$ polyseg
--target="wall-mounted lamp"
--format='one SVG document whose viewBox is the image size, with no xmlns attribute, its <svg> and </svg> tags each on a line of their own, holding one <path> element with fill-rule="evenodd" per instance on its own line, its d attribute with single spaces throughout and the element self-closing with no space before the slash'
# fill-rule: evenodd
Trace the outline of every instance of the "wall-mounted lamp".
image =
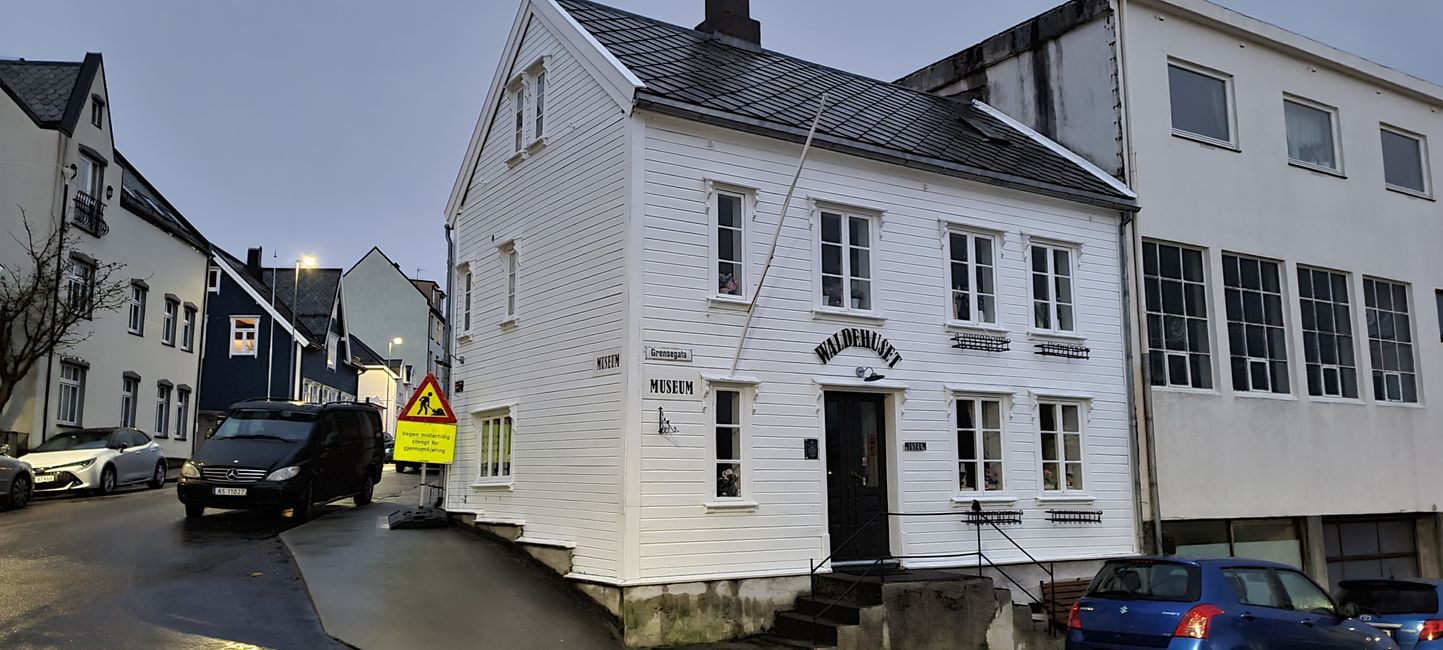
<svg viewBox="0 0 1443 650">
<path fill-rule="evenodd" d="M 67 181 L 74 180 L 78 172 L 78 168 L 76 164 L 72 163 L 63 168 L 67 173 Z"/>
<path fill-rule="evenodd" d="M 659 417 L 659 422 L 658 433 L 662 435 L 666 435 L 679 432 L 679 430 L 676 426 L 672 425 L 665 416 L 663 407 L 658 407 Z"/>
<path fill-rule="evenodd" d="M 855 370 L 856 376 L 867 382 L 873 382 L 885 378 L 885 376 L 877 373 L 870 367 L 857 367 Z"/>
<path fill-rule="evenodd" d="M 113 186 L 107 185 L 105 193 L 105 198 L 108 202 L 113 196 Z"/>
</svg>

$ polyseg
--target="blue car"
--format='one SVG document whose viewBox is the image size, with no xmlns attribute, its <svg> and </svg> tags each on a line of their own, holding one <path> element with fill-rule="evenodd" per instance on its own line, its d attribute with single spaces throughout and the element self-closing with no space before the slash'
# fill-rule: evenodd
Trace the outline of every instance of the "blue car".
<svg viewBox="0 0 1443 650">
<path fill-rule="evenodd" d="M 1443 650 L 1443 613 L 1440 609 L 1440 590 L 1443 586 L 1443 581 L 1420 579 L 1378 579 L 1374 580 L 1348 580 L 1340 582 L 1339 602 L 1344 606 L 1354 606 L 1359 610 L 1358 619 L 1368 623 L 1391 635 L 1402 650 Z"/>
<path fill-rule="evenodd" d="M 1066 647 L 1070 650 L 1129 650 L 1133 649 L 1216 650 L 1243 648 L 1254 650 L 1292 650 L 1304 648 L 1320 650 L 1383 650 L 1397 647 L 1383 631 L 1348 616 L 1354 613 L 1350 605 L 1340 610 L 1324 590 L 1295 568 L 1276 563 L 1233 558 L 1219 559 L 1189 559 L 1166 557 L 1145 557 L 1108 561 L 1070 613 Z"/>
</svg>

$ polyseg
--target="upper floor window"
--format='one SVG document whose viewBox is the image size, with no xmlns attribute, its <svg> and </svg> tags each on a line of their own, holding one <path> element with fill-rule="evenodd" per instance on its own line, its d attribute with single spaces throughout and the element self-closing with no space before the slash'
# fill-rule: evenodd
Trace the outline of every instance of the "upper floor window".
<svg viewBox="0 0 1443 650">
<path fill-rule="evenodd" d="M 86 193 L 95 201 L 99 201 L 103 195 L 105 167 L 105 163 L 88 154 L 82 153 L 77 160 L 77 173 L 74 181 L 76 189 Z"/>
<path fill-rule="evenodd" d="M 70 268 L 67 276 L 66 295 L 67 306 L 71 309 L 78 312 L 88 319 L 93 315 L 94 287 L 96 268 L 94 263 L 90 261 L 74 255 L 70 262 Z"/>
<path fill-rule="evenodd" d="M 1043 490 L 1048 492 L 1061 491 L 1082 491 L 1084 487 L 1084 463 L 1081 422 L 1081 406 L 1074 403 L 1044 402 L 1039 403 L 1039 429 L 1041 438 Z"/>
<path fill-rule="evenodd" d="M 505 309 L 504 313 L 506 321 L 514 320 L 517 316 L 518 268 L 518 256 L 514 244 L 504 246 L 502 252 L 506 275 L 505 284 Z"/>
<path fill-rule="evenodd" d="M 1144 242 L 1143 247 L 1145 305 L 1147 314 L 1148 357 L 1151 384 L 1157 386 L 1177 386 L 1204 389 L 1212 389 L 1209 321 L 1204 266 L 1205 255 L 1202 250 L 1153 242 Z"/>
<path fill-rule="evenodd" d="M 231 319 L 230 356 L 256 356 L 258 347 L 259 317 L 249 316 L 233 316 Z"/>
<path fill-rule="evenodd" d="M 716 295 L 742 297 L 746 292 L 746 232 L 745 197 L 735 192 L 718 190 L 713 193 L 713 211 L 715 215 L 715 231 L 714 250 L 716 269 Z"/>
<path fill-rule="evenodd" d="M 472 273 L 468 268 L 464 274 L 464 283 L 463 306 L 462 319 L 464 332 L 469 332 L 471 328 L 472 306 Z"/>
<path fill-rule="evenodd" d="M 1383 126 L 1380 131 L 1384 168 L 1385 183 L 1389 188 L 1426 195 L 1429 193 L 1428 180 L 1428 170 L 1425 141 L 1423 137 L 1405 132 L 1391 127 Z"/>
<path fill-rule="evenodd" d="M 1074 251 L 1069 248 L 1049 244 L 1033 243 L 1031 247 L 1032 298 L 1034 305 L 1034 325 L 1037 329 L 1066 332 L 1076 331 L 1073 297 L 1073 267 Z"/>
<path fill-rule="evenodd" d="M 996 239 L 991 235 L 953 230 L 947 234 L 947 244 L 950 310 L 949 319 L 961 323 L 997 324 L 996 269 Z"/>
<path fill-rule="evenodd" d="M 179 301 L 172 297 L 167 296 L 165 300 L 164 306 L 162 328 L 162 343 L 169 346 L 175 345 L 179 307 Z"/>
<path fill-rule="evenodd" d="M 339 349 L 339 336 L 334 333 L 327 333 L 326 356 L 326 363 L 328 369 L 334 370 L 337 366 Z"/>
<path fill-rule="evenodd" d="M 1336 133 L 1336 109 L 1297 98 L 1284 99 L 1284 111 L 1288 151 L 1290 162 L 1332 171 L 1340 170 Z"/>
<path fill-rule="evenodd" d="M 1173 60 L 1168 66 L 1169 88 L 1171 107 L 1171 121 L 1174 132 L 1195 136 L 1229 146 L 1236 145 L 1231 116 L 1231 77 Z"/>
<path fill-rule="evenodd" d="M 1279 263 L 1272 261 L 1224 253 L 1223 258 L 1223 272 L 1226 295 L 1226 310 L 1233 386 L 1234 390 L 1279 393 L 1290 393 L 1286 348 L 1286 330 L 1284 324 Z"/>
<path fill-rule="evenodd" d="M 214 267 L 208 269 L 207 278 L 207 290 L 212 293 L 217 293 L 220 291 L 221 281 L 221 269 Z"/>
<path fill-rule="evenodd" d="M 1299 266 L 1297 272 L 1308 392 L 1311 396 L 1358 398 L 1357 379 L 1347 274 Z"/>
<path fill-rule="evenodd" d="M 82 421 L 86 378 L 87 370 L 83 365 L 71 362 L 62 362 L 59 380 L 57 422 L 64 425 L 80 426 Z"/>
<path fill-rule="evenodd" d="M 184 307 L 184 315 L 181 327 L 181 337 L 182 349 L 188 352 L 194 350 L 194 337 L 198 310 L 195 306 L 188 304 Z"/>
<path fill-rule="evenodd" d="M 873 239 L 874 221 L 871 217 L 823 210 L 821 214 L 820 243 L 820 300 L 823 307 L 862 311 L 873 311 L 872 279 L 874 275 Z"/>
<path fill-rule="evenodd" d="M 1440 331 L 1440 339 L 1443 339 L 1443 290 L 1435 290 L 1435 301 L 1439 319 Z"/>
<path fill-rule="evenodd" d="M 1412 403 L 1418 402 L 1418 393 L 1407 285 L 1383 280 L 1369 278 L 1364 280 L 1364 292 L 1372 367 L 1374 398 L 1378 401 Z"/>
<path fill-rule="evenodd" d="M 128 332 L 138 335 L 143 335 L 147 290 L 146 286 L 137 282 L 133 282 L 129 290 L 128 303 Z"/>
<path fill-rule="evenodd" d="M 514 151 L 518 153 L 524 151 L 524 85 L 518 84 L 511 94 L 514 120 Z"/>
<path fill-rule="evenodd" d="M 1004 490 L 1003 463 L 1003 435 L 1002 400 L 994 398 L 976 398 L 960 397 L 955 400 L 956 414 L 959 491 L 965 492 L 988 492 Z"/>
<path fill-rule="evenodd" d="M 540 140 L 544 134 L 544 124 L 546 89 L 546 72 L 543 70 L 536 74 L 533 79 L 535 116 L 534 117 L 534 140 Z"/>
<path fill-rule="evenodd" d="M 98 97 L 93 96 L 90 107 L 90 118 L 92 125 L 98 128 L 103 128 L 104 121 L 104 102 Z"/>
</svg>

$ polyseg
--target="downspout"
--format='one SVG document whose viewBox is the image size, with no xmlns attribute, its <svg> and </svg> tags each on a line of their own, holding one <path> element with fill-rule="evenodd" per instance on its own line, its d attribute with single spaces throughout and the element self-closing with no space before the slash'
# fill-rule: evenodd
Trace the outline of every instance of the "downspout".
<svg viewBox="0 0 1443 650">
<path fill-rule="evenodd" d="M 193 402 L 190 408 L 191 425 L 190 440 L 191 456 L 194 456 L 200 436 L 198 427 L 204 374 L 203 370 L 206 352 L 206 335 L 208 331 L 208 307 L 210 291 L 209 286 L 209 273 L 212 253 L 207 245 L 207 251 L 203 254 L 205 258 L 203 291 L 200 312 L 197 316 L 199 332 L 191 332 L 196 337 L 192 349 L 196 351 L 197 361 L 196 365 L 197 369 Z"/>
<path fill-rule="evenodd" d="M 449 219 L 443 228 L 447 246 L 446 287 L 446 297 L 443 306 L 443 358 L 446 364 L 444 387 L 447 393 L 454 395 L 452 387 L 455 368 L 452 364 L 453 338 L 453 312 L 450 308 L 450 304 L 455 298 L 453 291 L 455 262 L 455 247 L 452 235 L 453 226 Z M 444 504 L 446 487 L 449 483 L 449 464 L 442 464 L 440 468 L 440 481 L 434 488 L 437 492 L 433 497 L 432 504 L 439 506 Z M 430 305 L 428 300 L 428 319 Z"/>
<path fill-rule="evenodd" d="M 57 173 L 61 174 L 62 184 L 59 209 L 59 248 L 57 252 L 56 289 L 57 293 L 52 304 L 51 316 L 53 324 L 58 318 L 58 311 L 61 298 L 60 293 L 63 276 L 64 247 L 66 224 L 66 208 L 69 201 L 68 190 L 70 179 L 64 176 L 65 168 L 63 161 L 69 138 L 59 134 L 57 141 Z M 52 347 L 47 356 L 43 410 L 41 414 L 41 425 L 42 443 L 47 440 L 50 426 L 50 403 L 53 381 L 53 369 L 56 349 Z M 80 406 L 83 414 L 83 402 Z M 51 212 L 54 214 L 54 205 Z"/>
</svg>

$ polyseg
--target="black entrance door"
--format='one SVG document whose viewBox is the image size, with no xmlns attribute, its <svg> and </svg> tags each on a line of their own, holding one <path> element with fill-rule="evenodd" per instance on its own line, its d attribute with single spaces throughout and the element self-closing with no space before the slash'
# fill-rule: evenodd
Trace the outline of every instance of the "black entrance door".
<svg viewBox="0 0 1443 650">
<path fill-rule="evenodd" d="M 829 531 L 834 561 L 873 560 L 889 556 L 886 461 L 885 398 L 879 394 L 828 392 L 825 397 L 825 422 L 827 450 Z"/>
</svg>

